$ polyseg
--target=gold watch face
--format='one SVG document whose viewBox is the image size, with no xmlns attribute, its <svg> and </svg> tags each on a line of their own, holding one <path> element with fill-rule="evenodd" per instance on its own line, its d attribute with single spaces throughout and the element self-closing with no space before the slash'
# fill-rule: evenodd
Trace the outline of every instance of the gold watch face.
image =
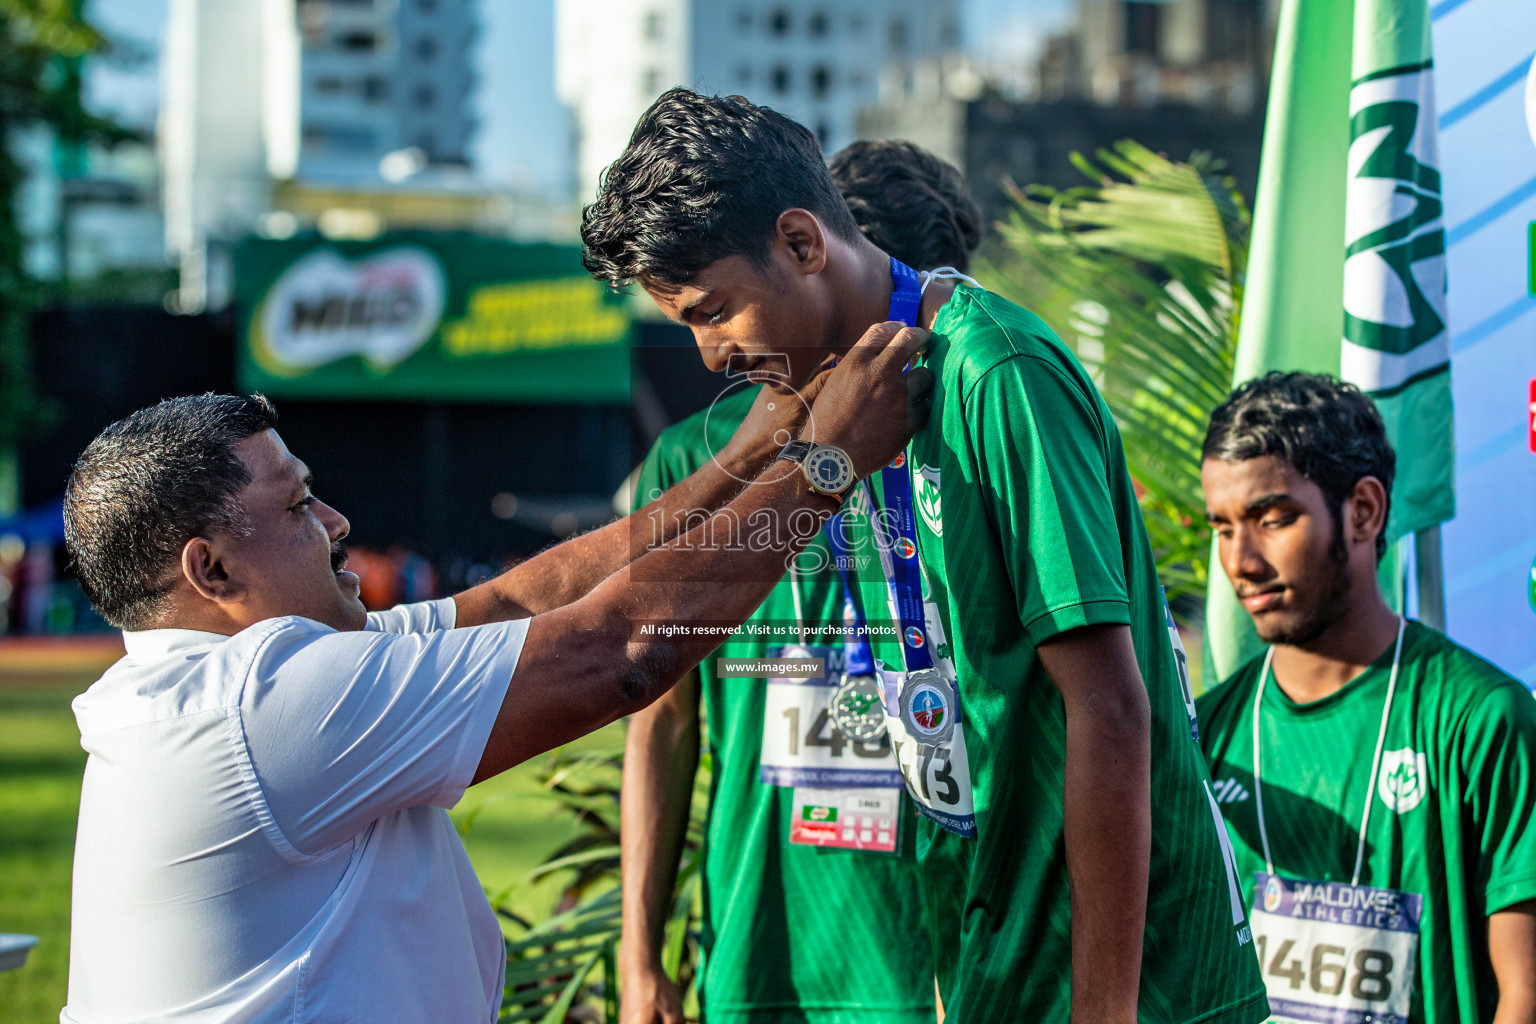
<svg viewBox="0 0 1536 1024">
<path fill-rule="evenodd" d="M 835 495 L 841 494 L 852 484 L 854 477 L 851 461 L 845 453 L 836 447 L 822 446 L 813 450 L 802 463 L 803 472 L 813 488 L 820 492 Z"/>
</svg>

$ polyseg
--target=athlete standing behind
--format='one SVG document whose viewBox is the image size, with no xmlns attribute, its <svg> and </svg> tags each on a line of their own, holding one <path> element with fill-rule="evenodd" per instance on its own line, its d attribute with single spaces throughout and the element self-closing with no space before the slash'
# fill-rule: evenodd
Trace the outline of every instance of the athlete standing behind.
<svg viewBox="0 0 1536 1024">
<path fill-rule="evenodd" d="M 704 894 L 704 964 L 699 998 L 711 1024 L 736 1021 L 862 1024 L 927 1024 L 934 1019 L 932 959 L 927 941 L 921 903 L 891 895 L 919 891 L 909 807 L 897 788 L 864 790 L 907 824 L 891 834 L 893 853 L 792 843 L 791 824 L 797 793 L 805 807 L 807 789 L 762 782 L 764 732 L 795 727 L 794 756 L 786 740 L 772 768 L 782 782 L 814 764 L 853 770 L 892 765 L 889 744 L 847 744 L 815 709 L 768 715 L 768 679 L 719 677 L 714 659 L 778 656 L 786 642 L 741 631 L 664 698 L 630 719 L 622 790 L 624 922 L 621 962 L 623 1024 L 682 1024 L 682 994 L 661 968 L 662 937 L 687 824 L 700 744 L 699 708 L 702 695 L 714 775 L 705 825 Z M 964 269 L 982 234 L 982 220 L 959 170 L 909 142 L 857 142 L 832 157 L 830 171 L 865 237 L 914 267 Z M 748 385 L 662 433 L 643 465 L 637 487 L 637 506 L 689 476 L 731 437 L 761 389 Z M 820 538 L 801 564 L 822 566 L 781 582 L 747 624 L 779 629 L 802 622 L 810 626 L 842 622 L 842 588 Z M 842 666 L 842 648 L 815 643 L 809 653 Z M 790 693 L 809 698 L 826 687 L 794 686 Z M 812 793 L 812 806 L 833 801 Z"/>
<path fill-rule="evenodd" d="M 1223 848 L 1226 838 L 1192 726 L 1194 712 L 1116 425 L 1082 366 L 1038 317 L 979 288 L 921 279 L 861 236 L 804 126 L 738 97 L 708 97 L 673 88 L 648 109 L 583 219 L 584 261 L 594 275 L 615 283 L 638 281 L 667 316 L 690 327 L 707 366 L 761 372 L 790 345 L 786 388 L 801 388 L 851 345 L 871 318 L 901 319 L 933 330 L 925 363 L 936 379 L 931 420 L 871 490 L 901 534 L 872 557 L 870 506 L 849 500 L 842 513 L 857 532 L 861 602 L 872 623 L 897 580 L 902 638 L 873 636 L 886 670 L 872 713 L 883 706 L 909 791 L 926 811 L 918 836 L 921 890 L 891 890 L 885 899 L 926 903 L 943 1004 L 957 1022 L 1093 1020 L 1097 1024 L 1252 1024 L 1268 1015 L 1238 886 Z M 830 465 L 836 453 L 793 447 L 787 455 Z M 897 932 L 882 939 L 892 945 L 917 943 L 920 932 Z M 919 521 L 913 541 L 911 492 L 917 479 Z M 902 559 L 899 570 L 881 575 L 888 555 Z"/>
<path fill-rule="evenodd" d="M 1372 401 L 1352 386 L 1321 375 L 1275 373 L 1240 386 L 1213 415 L 1204 445 L 1202 485 L 1223 568 L 1270 650 L 1198 700 L 1201 736 L 1244 881 L 1258 877 L 1251 919 L 1272 1008 L 1283 1018 L 1409 1021 L 1415 1024 L 1531 1024 L 1536 1018 L 1536 703 L 1521 683 L 1424 625 L 1402 619 L 1388 608 L 1377 583 L 1396 459 Z"/>
</svg>

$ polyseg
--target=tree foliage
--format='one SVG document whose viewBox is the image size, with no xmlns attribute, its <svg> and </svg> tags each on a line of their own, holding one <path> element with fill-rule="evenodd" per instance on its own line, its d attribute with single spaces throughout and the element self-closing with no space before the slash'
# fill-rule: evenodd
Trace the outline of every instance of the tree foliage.
<svg viewBox="0 0 1536 1024">
<path fill-rule="evenodd" d="M 81 146 L 91 142 L 114 144 L 134 136 L 110 120 L 90 114 L 81 103 L 80 61 L 87 56 L 105 51 L 108 40 L 79 14 L 79 0 L 0 0 L 0 451 L 15 443 L 33 421 L 37 408 L 31 384 L 27 332 L 29 314 L 47 297 L 41 285 L 26 276 L 24 261 L 25 243 L 17 215 L 17 202 L 25 171 L 14 152 L 21 132 L 40 127 L 48 129 L 65 145 Z"/>
<path fill-rule="evenodd" d="M 1200 451 L 1209 414 L 1230 391 L 1249 230 L 1248 210 L 1218 161 L 1198 152 L 1187 162 L 1172 161 L 1128 140 L 1089 159 L 1075 154 L 1074 161 L 1092 183 L 1063 191 L 1039 186 L 1012 190 L 1015 205 L 999 228 L 1003 245 L 982 271 L 989 285 L 1041 314 L 1075 350 L 1096 381 L 1119 426 L 1161 578 L 1171 597 L 1203 594 L 1208 574 L 1208 546 L 1199 476 Z"/>
</svg>

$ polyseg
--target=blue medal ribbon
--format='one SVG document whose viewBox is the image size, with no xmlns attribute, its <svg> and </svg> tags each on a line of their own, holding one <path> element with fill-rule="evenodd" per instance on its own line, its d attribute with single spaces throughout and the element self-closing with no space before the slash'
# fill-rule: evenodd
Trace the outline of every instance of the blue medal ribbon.
<svg viewBox="0 0 1536 1024">
<path fill-rule="evenodd" d="M 933 667 L 934 663 L 929 645 L 921 589 L 921 570 L 918 562 L 913 494 L 905 451 L 880 472 L 888 509 L 872 514 L 876 544 L 887 581 L 892 587 L 902 630 L 901 645 L 908 673 Z M 887 318 L 913 327 L 920 313 L 922 284 L 916 271 L 890 256 L 892 291 Z M 840 534 L 841 512 L 827 524 L 830 542 L 844 582 L 846 619 L 850 604 L 857 618 L 863 654 L 873 669 L 862 612 L 853 600 L 846 571 L 846 546 Z M 850 667 L 859 655 L 850 648 L 848 656 Z"/>
<path fill-rule="evenodd" d="M 926 632 L 926 624 L 921 589 L 921 570 L 918 562 L 913 493 L 907 457 L 904 451 L 881 472 L 882 487 L 887 508 L 874 516 L 876 544 L 886 578 L 893 591 L 901 628 L 901 646 L 908 673 L 933 667 L 934 663 Z M 919 315 L 922 294 L 921 279 L 914 270 L 892 257 L 891 268 L 893 290 L 888 317 L 912 327 Z"/>
<path fill-rule="evenodd" d="M 932 668 L 934 663 L 927 633 L 916 537 L 913 492 L 906 457 L 902 455 L 880 472 L 886 507 L 875 515 L 875 538 L 885 576 L 892 589 L 901 629 L 901 647 L 907 673 Z"/>
<path fill-rule="evenodd" d="M 914 326 L 919 316 L 922 294 L 921 281 L 916 271 L 892 257 L 890 259 L 893 290 L 888 312 L 888 321 L 898 321 L 908 326 Z"/>
<path fill-rule="evenodd" d="M 849 553 L 844 528 L 843 513 L 838 513 L 829 520 L 826 528 L 827 538 L 843 588 L 843 618 L 845 626 L 852 625 L 855 634 L 845 642 L 844 671 L 849 676 L 874 675 L 874 663 L 868 637 L 866 618 L 853 593 L 849 569 Z"/>
</svg>

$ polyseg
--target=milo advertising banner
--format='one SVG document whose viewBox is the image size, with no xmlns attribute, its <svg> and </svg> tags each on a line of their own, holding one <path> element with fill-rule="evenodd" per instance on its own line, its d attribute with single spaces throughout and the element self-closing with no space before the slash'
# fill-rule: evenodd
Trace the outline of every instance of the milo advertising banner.
<svg viewBox="0 0 1536 1024">
<path fill-rule="evenodd" d="M 544 402 L 622 402 L 628 400 L 630 320 L 623 302 L 585 272 L 576 246 L 527 245 L 463 234 L 400 232 L 365 242 L 337 242 L 314 236 L 282 240 L 248 239 L 235 252 L 236 295 L 241 312 L 240 385 L 275 397 Z"/>
</svg>

